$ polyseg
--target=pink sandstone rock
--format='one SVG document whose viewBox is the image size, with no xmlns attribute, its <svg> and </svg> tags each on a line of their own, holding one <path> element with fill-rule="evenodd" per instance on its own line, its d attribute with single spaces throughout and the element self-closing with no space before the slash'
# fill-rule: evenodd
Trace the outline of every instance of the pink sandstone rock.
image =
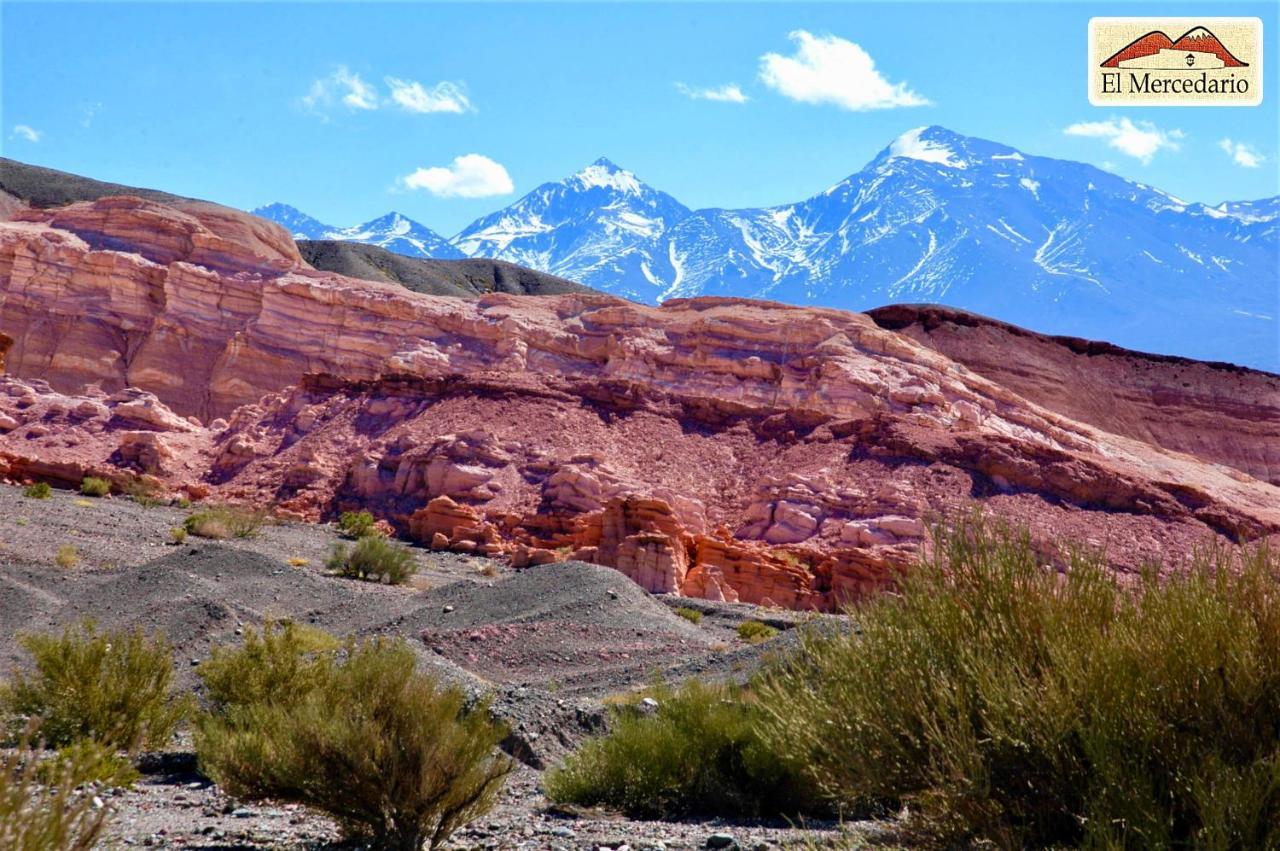
<svg viewBox="0 0 1280 851">
<path fill-rule="evenodd" d="M 86 474 L 153 478 L 168 490 L 211 499 L 270 504 L 289 516 L 318 519 L 365 507 L 403 534 L 438 549 L 508 556 L 519 566 L 577 557 L 614 567 L 651 591 L 824 610 L 893 584 L 927 544 L 926 521 L 969 511 L 974 505 L 1029 527 L 1047 562 L 1063 560 L 1054 545 L 1065 537 L 1108 548 L 1117 569 L 1133 569 L 1153 553 L 1179 554 L 1212 537 L 1254 540 L 1280 532 L 1280 488 L 1243 469 L 1271 470 L 1228 435 L 1204 439 L 1210 458 L 1163 448 L 1151 434 L 1190 435 L 1193 426 L 1122 429 L 1082 408 L 1056 404 L 1034 384 L 960 366 L 934 337 L 880 327 L 862 314 L 726 299 L 678 300 L 652 309 L 601 295 L 444 299 L 305 268 L 276 230 L 226 211 L 215 214 L 134 199 L 107 199 L 53 210 L 18 210 L 0 224 L 0 329 L 10 376 L 0 380 L 0 474 L 74 485 Z M 1268 398 L 1259 390 L 1237 409 L 1210 410 L 1209 395 L 1188 395 L 1178 416 L 1226 433 L 1238 419 L 1247 434 L 1264 435 Z M 1132 403 L 1128 416 L 1155 420 L 1171 412 Z M 1231 373 L 1242 387 L 1268 387 L 1265 375 Z M 1063 389 L 1085 396 L 1064 366 L 1055 379 Z M 1121 385 L 1130 353 L 1108 368 Z M 1161 364 L 1138 360 L 1148 378 Z"/>
</svg>

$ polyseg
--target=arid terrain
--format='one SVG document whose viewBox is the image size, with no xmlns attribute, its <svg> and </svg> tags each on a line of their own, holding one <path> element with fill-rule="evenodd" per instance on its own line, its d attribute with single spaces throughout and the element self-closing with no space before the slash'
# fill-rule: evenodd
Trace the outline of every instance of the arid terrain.
<svg viewBox="0 0 1280 851">
<path fill-rule="evenodd" d="M 490 559 L 416 550 L 419 572 L 406 587 L 379 586 L 327 575 L 323 559 L 339 537 L 330 526 L 290 522 L 267 526 L 256 537 L 213 542 L 193 537 L 177 546 L 168 534 L 189 512 L 172 506 L 143 507 L 128 498 L 87 499 L 62 491 L 45 500 L 26 499 L 17 488 L 0 486 L 0 624 L 0 668 L 9 669 L 22 660 L 16 633 L 53 630 L 90 615 L 107 628 L 138 626 L 172 640 L 181 686 L 195 687 L 194 667 L 217 644 L 232 643 L 243 630 L 269 619 L 295 619 L 340 635 L 396 635 L 410 640 L 425 667 L 477 695 L 491 695 L 493 712 L 512 729 L 504 748 L 520 762 L 498 810 L 456 837 L 455 847 L 582 848 L 623 841 L 634 847 L 700 847 L 708 834 L 728 829 L 747 847 L 793 840 L 805 834 L 782 823 L 739 825 L 635 822 L 600 812 L 578 812 L 552 807 L 539 792 L 540 772 L 588 735 L 604 728 L 603 700 L 645 686 L 657 675 L 672 680 L 693 674 L 735 677 L 754 669 L 762 655 L 785 645 L 796 615 L 739 604 L 694 602 L 704 616 L 697 626 L 672 614 L 676 598 L 653 598 L 612 570 L 575 562 L 518 572 Z M 311 847 L 337 839 L 329 821 L 294 807 L 244 804 L 230 800 L 197 774 L 185 735 L 170 752 L 143 756 L 144 777 L 133 790 L 112 792 L 105 801 L 116 810 L 107 845 L 213 849 Z M 734 627 L 746 619 L 760 619 L 784 631 L 768 642 L 752 646 L 739 638 Z M 81 560 L 71 569 L 55 565 L 56 549 L 74 545 Z"/>
<path fill-rule="evenodd" d="M 520 277 L 496 267 L 460 289 L 479 297 L 431 294 L 432 265 L 398 271 L 426 291 L 314 269 L 279 225 L 208 203 L 103 185 L 6 161 L 0 205 L 0 350 L 0 672 L 21 663 L 15 636 L 93 617 L 106 626 L 138 625 L 173 641 L 184 688 L 209 649 L 268 619 L 294 618 L 340 635 L 392 634 L 411 640 L 422 666 L 493 700 L 493 712 L 512 728 L 503 748 L 522 764 L 497 812 L 453 837 L 459 847 L 699 847 L 721 830 L 748 848 L 798 840 L 803 832 L 781 825 L 643 823 L 549 809 L 538 788 L 540 772 L 605 724 L 605 701 L 660 678 L 744 678 L 806 618 L 842 619 L 845 606 L 887 589 L 928 550 L 929 524 L 981 510 L 1029 529 L 1043 563 L 1061 567 L 1064 539 L 1104 550 L 1114 571 L 1134 571 L 1155 556 L 1173 568 L 1199 546 L 1280 539 L 1280 376 L 1246 369 L 1129 352 L 1099 343 L 1043 336 L 947 308 L 897 306 L 866 314 L 708 297 L 650 307 Z M 303 847 L 333 840 L 333 826 L 293 808 L 238 806 L 197 776 L 187 742 L 149 759 L 143 783 L 114 797 L 113 841 L 173 847 Z M 351 581 L 323 570 L 340 512 L 366 509 L 413 547 L 419 573 L 403 588 Z M 176 501 L 260 506 L 276 519 L 255 537 L 216 542 L 169 537 L 188 513 Z M 735 627 L 750 618 L 782 631 L 758 646 L 740 640 Z M 106 478 L 116 493 L 94 500 L 73 492 L 87 475 Z M 25 498 L 20 486 L 39 480 L 56 486 L 49 500 Z M 58 550 L 71 546 L 78 563 L 56 567 Z M 678 606 L 704 613 L 697 625 L 673 612 Z"/>
</svg>

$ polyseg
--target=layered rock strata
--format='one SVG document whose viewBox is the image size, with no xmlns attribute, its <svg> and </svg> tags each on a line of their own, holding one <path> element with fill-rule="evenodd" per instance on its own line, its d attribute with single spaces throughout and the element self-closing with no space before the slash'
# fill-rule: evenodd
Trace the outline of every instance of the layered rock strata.
<svg viewBox="0 0 1280 851">
<path fill-rule="evenodd" d="M 312 521 L 367 507 L 425 546 L 508 557 L 521 566 L 574 558 L 615 567 L 650 591 L 826 610 L 891 583 L 920 553 L 929 520 L 983 507 L 1030 527 L 1048 563 L 1064 558 L 1056 544 L 1068 538 L 1106 549 L 1119 570 L 1217 538 L 1255 540 L 1280 531 L 1280 487 L 1218 461 L 1160 447 L 1157 430 L 1128 429 L 1059 405 L 993 370 L 984 376 L 923 335 L 886 328 L 860 314 L 741 300 L 697 299 L 650 308 L 599 295 L 435 297 L 313 270 L 297 259 L 288 240 L 251 217 L 228 222 L 148 199 L 111 197 L 47 210 L 18 207 L 0 225 L 0 331 L 14 339 L 0 391 L 0 471 L 12 479 L 45 478 L 72 485 L 87 473 L 207 498 L 270 505 L 284 515 Z M 1266 417 L 1263 400 L 1246 401 L 1240 422 Z M 1064 365 L 1058 375 L 1064 390 L 1085 394 Z M 1219 431 L 1231 428 L 1233 413 L 1225 408 L 1210 420 Z M 1156 409 L 1135 405 L 1131 416 L 1154 418 Z"/>
</svg>

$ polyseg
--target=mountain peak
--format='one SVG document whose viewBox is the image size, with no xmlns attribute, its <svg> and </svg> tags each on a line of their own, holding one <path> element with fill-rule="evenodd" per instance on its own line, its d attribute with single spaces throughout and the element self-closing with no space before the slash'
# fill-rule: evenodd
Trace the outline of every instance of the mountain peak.
<svg viewBox="0 0 1280 851">
<path fill-rule="evenodd" d="M 590 165 L 574 174 L 569 180 L 585 189 L 602 188 L 625 194 L 640 194 L 644 186 L 633 173 L 620 167 L 605 157 L 600 157 Z"/>
<path fill-rule="evenodd" d="M 908 130 L 895 139 L 882 155 L 882 159 L 889 160 L 903 158 L 938 164 L 949 168 L 964 169 L 970 166 L 964 155 L 968 139 L 937 124 Z"/>
<path fill-rule="evenodd" d="M 390 224 L 402 221 L 408 221 L 412 222 L 412 220 L 397 211 L 390 211 L 368 222 L 365 225 L 381 224 L 385 223 Z"/>
<path fill-rule="evenodd" d="M 252 215 L 262 216 L 266 213 L 270 213 L 274 211 L 286 213 L 302 214 L 299 209 L 291 205 L 280 202 L 272 202 L 267 204 L 257 207 L 250 211 Z"/>
</svg>

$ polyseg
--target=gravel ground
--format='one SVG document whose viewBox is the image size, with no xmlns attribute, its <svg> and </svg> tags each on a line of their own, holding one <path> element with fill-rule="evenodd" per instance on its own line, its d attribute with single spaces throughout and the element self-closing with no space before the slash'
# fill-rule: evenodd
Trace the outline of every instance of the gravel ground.
<svg viewBox="0 0 1280 851">
<path fill-rule="evenodd" d="M 693 675 L 744 679 L 770 651 L 793 642 L 800 615 L 755 607 L 652 597 L 611 569 L 574 562 L 515 571 L 497 561 L 413 549 L 420 571 L 410 586 L 390 587 L 326 575 L 323 560 L 339 536 L 328 526 L 289 523 L 265 526 L 257 537 L 214 542 L 191 537 L 177 546 L 168 537 L 188 511 L 170 506 L 147 508 L 122 497 L 94 499 L 56 490 L 49 500 L 26 499 L 19 488 L 0 485 L 0 675 L 23 663 L 18 633 L 53 630 L 91 616 L 104 627 L 137 626 L 166 635 L 174 646 L 179 685 L 195 688 L 194 666 L 217 644 L 234 643 L 243 630 L 269 618 L 292 618 L 341 635 L 398 635 L 411 642 L 424 668 L 491 700 L 492 711 L 513 730 L 502 747 L 520 762 L 496 811 L 453 837 L 456 848 L 700 848 L 713 833 L 730 833 L 744 849 L 796 842 L 807 833 L 785 825 L 637 822 L 601 812 L 569 813 L 551 806 L 539 790 L 541 770 L 556 763 L 586 736 L 604 729 L 603 698 L 647 685 L 656 673 L 672 681 Z M 103 792 L 104 805 L 115 810 L 105 847 L 143 846 L 210 849 L 331 847 L 339 835 L 328 820 L 294 806 L 243 804 L 228 799 L 196 772 L 189 741 L 180 735 L 168 752 L 145 757 L 143 778 L 133 789 Z M 747 619 L 763 620 L 783 632 L 759 646 L 738 639 L 736 625 Z M 60 546 L 75 546 L 78 563 L 62 568 L 55 561 Z M 673 612 L 683 606 L 704 613 L 696 626 Z M 819 836 L 832 837 L 833 825 L 815 825 Z"/>
</svg>

